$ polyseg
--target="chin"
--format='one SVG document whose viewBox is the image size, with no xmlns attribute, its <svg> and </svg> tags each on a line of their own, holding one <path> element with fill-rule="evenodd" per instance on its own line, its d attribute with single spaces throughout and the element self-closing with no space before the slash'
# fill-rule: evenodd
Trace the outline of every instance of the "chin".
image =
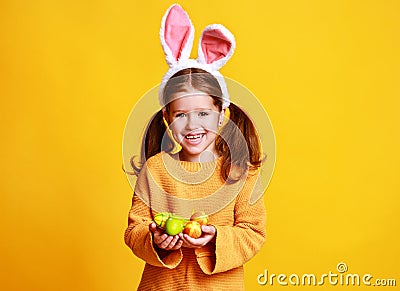
<svg viewBox="0 0 400 291">
<path fill-rule="evenodd" d="M 208 150 L 211 150 L 213 142 L 215 142 L 215 139 L 211 139 L 211 141 L 209 136 L 205 135 L 203 141 L 200 143 L 196 145 L 191 144 L 187 143 L 183 140 L 184 141 L 180 144 L 182 148 L 181 152 L 183 156 L 187 159 L 194 159 L 198 158 L 201 154 Z"/>
<path fill-rule="evenodd" d="M 185 157 L 195 157 L 201 155 L 201 153 L 206 149 L 191 149 L 193 148 L 189 149 L 184 147 L 182 147 L 182 152 Z"/>
</svg>

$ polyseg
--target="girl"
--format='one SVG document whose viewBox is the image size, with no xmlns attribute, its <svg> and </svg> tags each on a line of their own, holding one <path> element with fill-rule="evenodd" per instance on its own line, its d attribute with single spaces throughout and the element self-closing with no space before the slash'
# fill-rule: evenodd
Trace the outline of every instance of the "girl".
<svg viewBox="0 0 400 291">
<path fill-rule="evenodd" d="M 124 240 L 134 254 L 146 262 L 138 290 L 244 290 L 243 264 L 256 254 L 265 241 L 265 210 L 263 200 L 251 201 L 252 194 L 261 190 L 257 187 L 261 157 L 260 142 L 251 119 L 236 105 L 230 103 L 223 77 L 216 71 L 233 55 L 234 39 L 223 26 L 214 27 L 204 30 L 200 43 L 202 56 L 196 61 L 188 59 L 188 47 L 193 38 L 193 28 L 187 14 L 177 5 L 172 5 L 163 18 L 161 38 L 170 67 L 160 87 L 160 102 L 162 109 L 154 115 L 146 130 L 142 146 L 141 166 L 132 165 L 138 175 Z M 182 233 L 172 236 L 168 235 L 153 222 L 154 215 L 159 212 L 169 212 L 188 218 L 193 210 L 203 211 L 209 215 L 209 223 L 202 226 L 202 235 L 197 239 Z M 225 111 L 229 111 L 229 120 L 224 122 Z M 180 146 L 180 151 L 174 150 L 177 142 Z M 212 46 L 212 53 L 206 48 Z M 185 36 L 176 37 L 183 32 Z"/>
</svg>

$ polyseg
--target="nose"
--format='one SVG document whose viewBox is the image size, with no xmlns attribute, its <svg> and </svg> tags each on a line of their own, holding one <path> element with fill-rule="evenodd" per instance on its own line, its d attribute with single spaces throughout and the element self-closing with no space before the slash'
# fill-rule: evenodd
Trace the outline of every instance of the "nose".
<svg viewBox="0 0 400 291">
<path fill-rule="evenodd" d="M 186 129 L 191 130 L 196 129 L 198 125 L 198 121 L 195 112 L 192 112 L 188 113 L 188 116 L 186 124 Z"/>
</svg>

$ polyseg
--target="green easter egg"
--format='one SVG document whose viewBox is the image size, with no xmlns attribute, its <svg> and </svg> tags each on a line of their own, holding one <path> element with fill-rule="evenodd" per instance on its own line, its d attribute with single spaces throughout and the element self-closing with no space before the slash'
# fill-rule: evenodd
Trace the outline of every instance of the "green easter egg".
<svg viewBox="0 0 400 291">
<path fill-rule="evenodd" d="M 181 233 L 184 227 L 184 221 L 181 219 L 176 219 L 172 217 L 170 217 L 166 222 L 165 230 L 167 234 L 173 236 L 178 234 Z"/>
</svg>

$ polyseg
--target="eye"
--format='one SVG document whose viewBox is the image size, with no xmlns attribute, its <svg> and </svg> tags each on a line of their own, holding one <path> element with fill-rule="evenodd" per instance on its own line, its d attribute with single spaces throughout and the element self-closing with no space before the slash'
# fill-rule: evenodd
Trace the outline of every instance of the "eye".
<svg viewBox="0 0 400 291">
<path fill-rule="evenodd" d="M 174 116 L 177 118 L 187 117 L 186 116 L 186 114 L 184 113 L 178 113 Z"/>
<path fill-rule="evenodd" d="M 205 117 L 209 115 L 209 113 L 207 112 L 202 111 L 197 114 L 201 117 Z"/>
</svg>

